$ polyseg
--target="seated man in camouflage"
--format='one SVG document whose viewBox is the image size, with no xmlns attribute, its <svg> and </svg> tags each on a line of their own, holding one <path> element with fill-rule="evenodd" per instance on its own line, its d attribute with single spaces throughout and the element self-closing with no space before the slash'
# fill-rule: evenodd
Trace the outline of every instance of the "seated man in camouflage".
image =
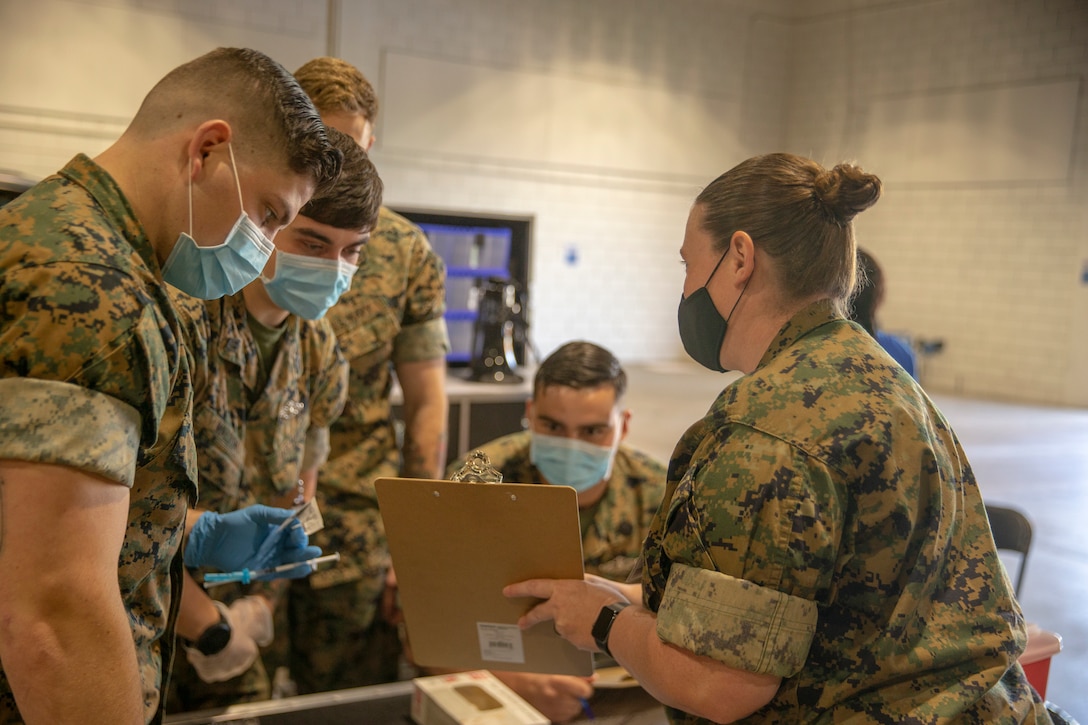
<svg viewBox="0 0 1088 725">
<path fill-rule="evenodd" d="M 577 490 L 585 572 L 624 582 L 640 554 L 645 535 L 663 496 L 666 470 L 660 462 L 621 444 L 628 432 L 631 411 L 621 408 L 627 377 L 618 360 L 607 350 L 590 342 L 578 341 L 563 345 L 542 362 L 535 375 L 532 398 L 525 404 L 529 430 L 502 437 L 479 447 L 508 483 L 542 483 L 571 486 Z M 580 700 L 594 693 L 590 678 L 505 672 L 494 673 L 554 722 L 568 721 L 582 712 Z M 464 462 L 457 460 L 448 471 L 453 474 Z"/>
</svg>

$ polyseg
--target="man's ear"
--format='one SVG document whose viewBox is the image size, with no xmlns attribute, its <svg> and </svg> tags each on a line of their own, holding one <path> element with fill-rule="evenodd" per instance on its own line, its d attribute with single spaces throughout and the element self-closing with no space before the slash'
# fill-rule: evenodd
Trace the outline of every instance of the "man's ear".
<svg viewBox="0 0 1088 725">
<path fill-rule="evenodd" d="M 186 148 L 186 152 L 190 165 L 190 174 L 193 180 L 197 180 L 205 171 L 205 163 L 211 153 L 231 141 L 232 135 L 231 126 L 223 119 L 212 119 L 202 123 L 193 131 Z"/>
<path fill-rule="evenodd" d="M 631 412 L 628 408 L 621 411 L 620 418 L 620 436 L 619 440 L 621 443 L 627 438 L 631 416 Z"/>
</svg>

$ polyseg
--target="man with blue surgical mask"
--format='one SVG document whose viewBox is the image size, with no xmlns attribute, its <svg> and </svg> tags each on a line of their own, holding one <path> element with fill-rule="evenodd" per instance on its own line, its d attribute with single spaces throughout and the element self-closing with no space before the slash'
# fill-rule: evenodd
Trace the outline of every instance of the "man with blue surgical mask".
<svg viewBox="0 0 1088 725">
<path fill-rule="evenodd" d="M 365 151 L 345 134 L 329 128 L 329 140 L 344 156 L 339 179 L 304 205 L 295 220 L 275 236 L 275 250 L 259 278 L 233 294 L 206 301 L 173 290 L 172 295 L 194 349 L 194 434 L 200 483 L 199 507 L 223 514 L 255 504 L 294 508 L 313 499 L 319 468 L 329 454 L 329 426 L 345 405 L 348 368 L 324 314 L 350 286 L 380 208 L 382 184 Z M 205 591 L 197 581 L 201 571 L 190 570 L 185 576 L 178 626 L 181 642 L 167 699 L 168 711 L 189 711 L 265 699 L 271 696 L 271 682 L 259 653 L 273 639 L 273 610 L 284 582 L 221 586 Z"/>
<path fill-rule="evenodd" d="M 185 563 L 223 569 L 260 568 L 312 558 L 301 531 L 290 527 L 272 536 L 290 511 L 256 506 L 224 516 L 190 511 L 199 491 L 192 433 L 192 355 L 166 283 L 172 280 L 210 298 L 257 277 L 270 250 L 266 242 L 339 173 L 341 154 L 331 146 L 318 114 L 292 76 L 269 56 L 248 48 L 219 48 L 172 69 L 149 91 L 122 136 L 93 158 L 82 153 L 0 210 L 0 623 L 0 723 L 162 722 L 162 691 L 175 646 L 177 588 Z M 277 545 L 286 531 L 290 545 L 265 557 L 265 544 Z M 86 85 L 117 83 L 88 71 Z"/>
<path fill-rule="evenodd" d="M 608 350 L 584 340 L 563 344 L 540 364 L 534 378 L 532 398 L 525 403 L 529 430 L 502 437 L 479 447 L 509 483 L 537 483 L 572 486 L 577 492 L 585 571 L 617 581 L 625 581 L 639 556 L 645 535 L 663 496 L 667 469 L 659 462 L 623 444 L 632 414 L 622 406 L 627 380 L 621 364 Z M 583 713 L 581 700 L 593 695 L 591 678 L 507 672 L 494 673 L 554 722 L 567 721 Z M 464 463 L 459 460 L 449 467 L 451 474 Z"/>
</svg>

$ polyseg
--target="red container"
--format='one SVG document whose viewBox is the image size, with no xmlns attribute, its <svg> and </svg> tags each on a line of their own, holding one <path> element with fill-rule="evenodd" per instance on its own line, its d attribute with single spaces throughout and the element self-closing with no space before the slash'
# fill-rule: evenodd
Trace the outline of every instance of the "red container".
<svg viewBox="0 0 1088 725">
<path fill-rule="evenodd" d="M 1060 635 L 1044 630 L 1033 624 L 1027 624 L 1028 640 L 1027 647 L 1019 659 L 1029 682 L 1035 689 L 1041 697 L 1045 699 L 1050 666 L 1052 656 L 1060 652 L 1062 645 Z"/>
</svg>

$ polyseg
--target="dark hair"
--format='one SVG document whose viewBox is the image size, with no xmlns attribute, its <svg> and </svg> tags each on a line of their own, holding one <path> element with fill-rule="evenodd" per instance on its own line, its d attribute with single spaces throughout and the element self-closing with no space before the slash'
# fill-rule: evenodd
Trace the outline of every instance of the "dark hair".
<svg viewBox="0 0 1088 725">
<path fill-rule="evenodd" d="M 376 223 L 382 199 L 383 184 L 366 151 L 349 136 L 333 128 L 328 127 L 327 131 L 331 144 L 343 154 L 343 162 L 341 172 L 335 183 L 319 194 L 314 195 L 308 203 L 298 213 L 319 223 L 347 230 L 364 229 L 371 230 Z"/>
<path fill-rule="evenodd" d="M 851 302 L 851 318 L 867 330 L 874 337 L 876 333 L 875 313 L 877 307 L 883 299 L 885 287 L 883 273 L 875 259 L 865 250 L 858 248 L 857 252 L 858 270 L 858 277 L 855 292 Z"/>
<path fill-rule="evenodd" d="M 362 73 L 352 65 L 338 58 L 330 57 L 320 57 L 308 61 L 295 72 L 295 78 L 308 94 L 319 111 L 324 114 L 340 111 L 360 113 L 369 121 L 373 123 L 378 111 L 378 101 L 374 88 Z"/>
<path fill-rule="evenodd" d="M 133 133 L 148 135 L 168 130 L 183 124 L 199 123 L 211 118 L 223 118 L 234 130 L 232 145 L 236 155 L 283 162 L 290 171 L 314 180 L 316 193 L 335 181 L 341 166 L 341 153 L 331 145 L 317 110 L 294 78 L 278 63 L 259 51 L 243 48 L 218 48 L 174 69 L 155 85 L 145 98 L 130 127 Z"/>
<path fill-rule="evenodd" d="M 717 178 L 700 193 L 695 203 L 703 209 L 703 228 L 713 237 L 716 250 L 724 251 L 735 231 L 746 231 L 757 247 L 773 259 L 778 286 L 788 300 L 808 299 L 817 295 L 827 297 L 844 313 L 855 279 L 855 245 L 852 222 L 855 215 L 873 205 L 880 197 L 882 186 L 879 178 L 851 164 L 839 164 L 829 171 L 808 158 L 785 153 L 774 153 L 748 159 Z"/>
<path fill-rule="evenodd" d="M 617 358 L 604 348 L 586 341 L 574 341 L 565 344 L 556 350 L 543 361 L 538 368 L 534 378 L 534 395 L 539 395 L 546 387 L 557 385 L 577 389 L 588 389 L 609 385 L 615 390 L 615 400 L 620 400 L 626 391 L 627 381 L 626 374 Z"/>
</svg>

